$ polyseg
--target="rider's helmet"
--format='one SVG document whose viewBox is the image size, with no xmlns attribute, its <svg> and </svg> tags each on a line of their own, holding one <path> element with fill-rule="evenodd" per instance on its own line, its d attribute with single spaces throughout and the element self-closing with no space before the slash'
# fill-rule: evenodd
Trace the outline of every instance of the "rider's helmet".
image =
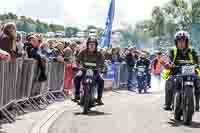
<svg viewBox="0 0 200 133">
<path fill-rule="evenodd" d="M 190 37 L 188 32 L 186 31 L 179 31 L 175 34 L 174 39 L 175 37 L 175 45 L 177 45 L 177 41 L 181 39 L 185 39 L 186 41 L 186 47 L 188 47 L 189 43 L 189 39 Z"/>
<path fill-rule="evenodd" d="M 98 46 L 98 42 L 96 38 L 97 37 L 90 36 L 92 37 L 89 37 L 86 43 L 87 49 L 90 42 L 91 43 L 95 43 L 96 45 L 96 50 Z"/>
</svg>

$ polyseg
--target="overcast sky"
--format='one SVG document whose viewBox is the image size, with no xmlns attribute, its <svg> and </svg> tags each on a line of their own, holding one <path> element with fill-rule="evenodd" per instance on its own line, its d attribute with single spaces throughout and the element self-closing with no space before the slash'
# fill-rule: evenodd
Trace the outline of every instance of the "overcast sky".
<svg viewBox="0 0 200 133">
<path fill-rule="evenodd" d="M 104 27 L 109 4 L 110 0 L 0 0 L 1 2 L 0 13 L 9 12 L 13 12 L 19 15 L 23 15 L 41 19 L 50 22 L 62 24 L 67 25 L 77 25 L 80 27 L 90 25 L 95 25 L 99 26 Z M 116 0 L 116 7 L 115 14 L 114 27 L 118 27 L 124 23 L 128 23 L 134 25 L 137 21 L 150 18 L 151 11 L 154 6 L 161 5 L 165 3 L 170 0 Z"/>
</svg>

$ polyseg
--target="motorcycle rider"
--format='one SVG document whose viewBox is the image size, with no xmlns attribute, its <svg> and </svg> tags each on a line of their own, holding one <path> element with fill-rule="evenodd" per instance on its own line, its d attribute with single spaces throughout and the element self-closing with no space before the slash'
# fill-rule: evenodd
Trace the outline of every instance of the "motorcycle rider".
<svg viewBox="0 0 200 133">
<path fill-rule="evenodd" d="M 80 90 L 81 82 L 84 77 L 86 73 L 86 72 L 84 69 L 93 69 L 98 70 L 94 72 L 95 77 L 94 81 L 95 80 L 97 84 L 98 96 L 96 101 L 99 105 L 103 105 L 102 99 L 102 95 L 104 86 L 104 81 L 100 74 L 100 73 L 104 68 L 104 58 L 103 54 L 100 53 L 97 49 L 98 44 L 97 39 L 93 37 L 89 37 L 86 43 L 86 49 L 85 49 L 79 53 L 77 59 L 80 63 L 81 67 L 85 68 L 82 70 L 80 70 L 74 78 L 75 92 L 75 99 L 73 99 L 76 103 L 79 99 L 80 101 Z"/>
<path fill-rule="evenodd" d="M 172 88 L 177 88 L 175 87 L 176 85 L 174 81 L 173 82 L 173 77 L 172 79 L 168 79 L 168 76 L 171 75 L 175 75 L 174 66 L 179 64 L 179 60 L 189 60 L 194 63 L 192 64 L 197 64 L 198 61 L 197 54 L 193 48 L 192 50 L 189 46 L 189 36 L 188 32 L 184 31 L 178 31 L 175 35 L 175 43 L 176 47 L 169 51 L 169 59 L 171 63 L 167 64 L 165 70 L 164 68 L 162 76 L 164 80 L 168 80 L 166 81 L 165 92 L 165 105 L 164 109 L 167 110 L 171 110 L 171 106 L 173 99 L 173 95 L 175 90 Z M 198 78 L 196 78 L 195 83 L 195 87 L 196 111 L 199 111 L 199 105 L 200 87 L 200 80 L 198 80 Z M 196 70 L 197 77 L 199 77 L 200 75 L 200 73 L 199 68 L 194 69 Z"/>
<path fill-rule="evenodd" d="M 147 80 L 146 78 L 147 82 L 147 86 L 150 87 L 150 80 L 151 76 L 149 72 L 150 62 L 147 57 L 147 55 L 143 54 L 142 53 L 139 59 L 136 63 L 136 69 L 140 66 L 145 66 L 145 72 L 147 75 Z M 140 83 L 139 80 L 138 83 Z"/>
</svg>

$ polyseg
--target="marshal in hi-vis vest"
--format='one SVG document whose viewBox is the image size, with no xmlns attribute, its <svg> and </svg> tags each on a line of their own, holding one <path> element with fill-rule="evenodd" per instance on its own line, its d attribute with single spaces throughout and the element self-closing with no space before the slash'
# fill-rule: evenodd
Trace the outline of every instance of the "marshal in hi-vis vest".
<svg viewBox="0 0 200 133">
<path fill-rule="evenodd" d="M 165 68 L 162 73 L 162 79 L 167 80 L 171 71 L 171 69 L 169 69 Z M 177 54 L 177 48 L 174 48 L 173 51 L 173 64 L 175 62 Z M 192 51 L 188 53 L 189 59 L 189 60 L 193 61 Z M 200 69 L 197 68 L 195 69 L 198 76 L 200 76 Z"/>
</svg>

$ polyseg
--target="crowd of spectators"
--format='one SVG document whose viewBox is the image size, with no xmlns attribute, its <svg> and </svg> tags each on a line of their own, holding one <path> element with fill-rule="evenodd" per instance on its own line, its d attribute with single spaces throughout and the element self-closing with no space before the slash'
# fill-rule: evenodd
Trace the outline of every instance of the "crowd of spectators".
<svg viewBox="0 0 200 133">
<path fill-rule="evenodd" d="M 46 80 L 45 71 L 45 66 L 43 62 L 48 61 L 54 61 L 62 63 L 69 63 L 73 64 L 73 66 L 78 64 L 78 62 L 76 62 L 76 57 L 80 51 L 84 49 L 84 44 L 78 43 L 74 41 L 65 41 L 57 39 L 48 39 L 37 33 L 29 33 L 26 35 L 17 32 L 16 29 L 16 25 L 13 23 L 7 23 L 3 25 L 1 25 L 0 38 L 0 60 L 14 60 L 17 58 L 33 58 L 38 61 L 38 67 L 41 71 L 38 80 L 42 82 Z M 99 49 L 103 54 L 104 55 L 107 62 L 108 63 L 113 64 L 117 62 L 119 63 L 124 62 L 126 62 L 129 76 L 131 78 L 133 71 L 132 71 L 134 67 L 137 60 L 141 54 L 146 54 L 148 58 L 149 57 L 150 57 L 149 53 L 145 51 L 142 49 L 137 49 L 133 47 L 130 47 L 126 48 L 99 48 Z"/>
</svg>

